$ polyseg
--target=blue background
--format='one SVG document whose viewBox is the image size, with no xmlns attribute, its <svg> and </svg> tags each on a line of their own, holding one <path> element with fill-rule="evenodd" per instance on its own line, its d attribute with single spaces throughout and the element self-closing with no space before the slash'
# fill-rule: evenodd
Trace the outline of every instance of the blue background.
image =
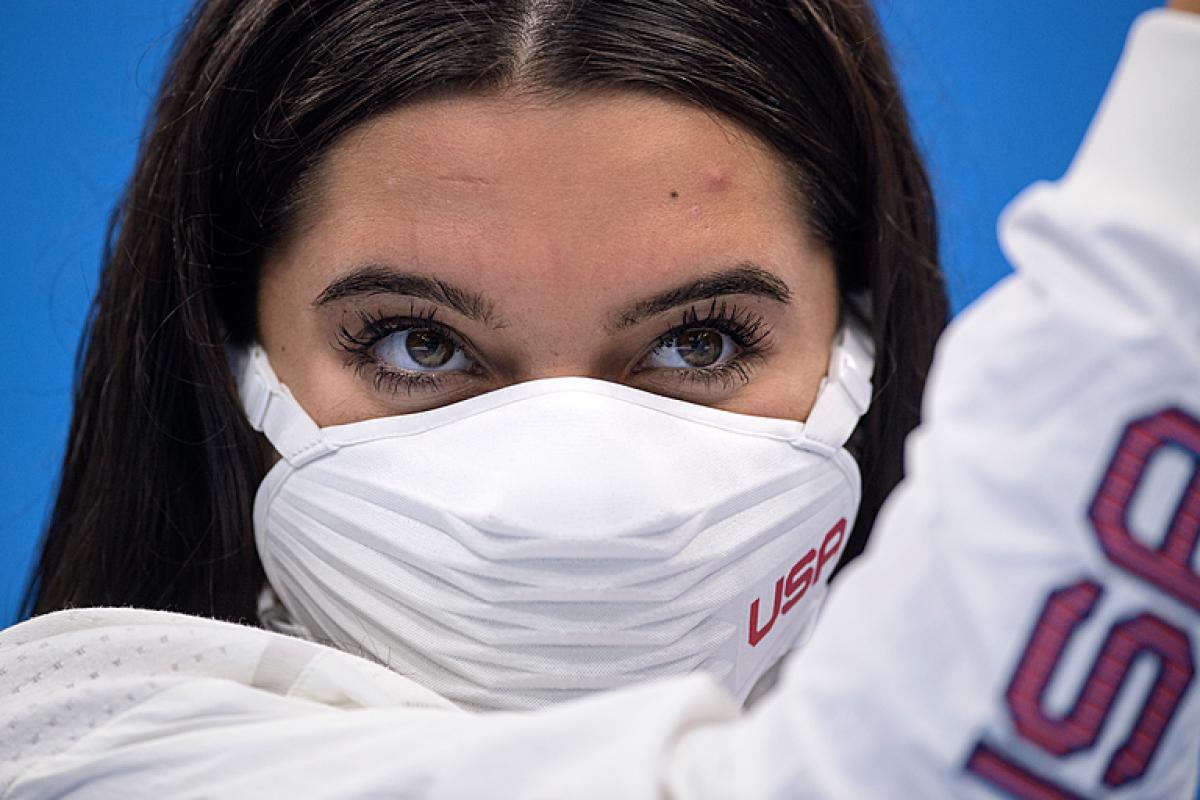
<svg viewBox="0 0 1200 800">
<path fill-rule="evenodd" d="M 19 597 L 48 506 L 67 428 L 74 352 L 96 278 L 106 218 L 132 165 L 142 123 L 174 32 L 190 4 L 181 0 L 30 0 L 6 3 L 0 25 L 0 230 L 3 236 L 0 355 L 0 628 L 14 620 Z M 1059 176 L 1068 164 L 1118 59 L 1129 24 L 1138 13 L 1159 4 L 1148 0 L 1068 0 L 1017 3 L 959 0 L 876 0 L 935 180 L 943 215 L 944 259 L 955 308 L 964 305 L 1008 271 L 995 241 L 995 219 L 1006 202 L 1031 181 Z"/>
</svg>

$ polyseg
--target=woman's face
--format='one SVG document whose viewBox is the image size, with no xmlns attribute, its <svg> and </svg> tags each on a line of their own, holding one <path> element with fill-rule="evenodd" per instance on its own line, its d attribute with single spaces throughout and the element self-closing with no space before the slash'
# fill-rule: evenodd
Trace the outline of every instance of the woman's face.
<svg viewBox="0 0 1200 800">
<path fill-rule="evenodd" d="M 341 139 L 328 153 L 292 233 L 265 261 L 258 300 L 260 339 L 277 373 L 320 426 L 425 410 L 520 381 L 557 376 L 588 376 L 746 414 L 804 419 L 816 398 L 839 315 L 832 255 L 808 234 L 798 200 L 776 155 L 737 125 L 681 102 L 633 93 L 588 96 L 551 103 L 496 96 L 464 96 L 414 104 L 370 121 Z"/>
</svg>

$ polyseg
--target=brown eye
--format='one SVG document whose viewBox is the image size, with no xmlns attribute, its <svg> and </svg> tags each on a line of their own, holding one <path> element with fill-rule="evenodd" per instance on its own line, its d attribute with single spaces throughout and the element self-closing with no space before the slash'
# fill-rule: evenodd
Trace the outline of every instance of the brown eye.
<svg viewBox="0 0 1200 800">
<path fill-rule="evenodd" d="M 674 343 L 674 347 L 680 358 L 690 367 L 700 368 L 711 366 L 719 360 L 724 352 L 724 337 L 719 333 L 711 329 L 689 329 L 678 334 Z"/>
<path fill-rule="evenodd" d="M 692 327 L 676 332 L 661 340 L 658 346 L 648 355 L 643 363 L 646 367 L 658 369 L 673 369 L 677 370 L 702 369 L 719 366 L 737 355 L 739 349 L 729 335 L 710 327 Z"/>
<path fill-rule="evenodd" d="M 448 372 L 453 371 L 468 371 L 473 363 L 449 335 L 430 328 L 415 328 L 395 332 L 381 339 L 372 349 L 376 358 L 384 364 L 395 369 L 417 372 L 426 371 Z"/>
<path fill-rule="evenodd" d="M 406 338 L 405 344 L 408 355 L 419 365 L 431 369 L 441 367 L 448 363 L 455 353 L 455 345 L 444 336 L 434 331 L 411 331 Z"/>
</svg>

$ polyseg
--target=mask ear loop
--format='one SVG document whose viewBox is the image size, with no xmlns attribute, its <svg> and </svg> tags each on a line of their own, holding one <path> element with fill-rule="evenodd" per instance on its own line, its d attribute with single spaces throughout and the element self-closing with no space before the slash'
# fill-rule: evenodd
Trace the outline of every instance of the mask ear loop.
<svg viewBox="0 0 1200 800">
<path fill-rule="evenodd" d="M 822 381 L 815 404 L 795 442 L 797 446 L 829 454 L 838 450 L 846 443 L 869 407 L 873 395 L 872 376 L 874 361 L 873 348 L 869 333 L 859 324 L 848 320 L 839 332 L 832 350 L 828 374 Z"/>
<path fill-rule="evenodd" d="M 320 428 L 303 409 L 286 386 L 279 382 L 261 346 L 254 344 L 249 349 L 231 354 L 232 365 L 244 411 L 252 428 L 263 433 L 285 461 L 295 468 L 338 449 L 337 445 L 329 441 Z"/>
</svg>

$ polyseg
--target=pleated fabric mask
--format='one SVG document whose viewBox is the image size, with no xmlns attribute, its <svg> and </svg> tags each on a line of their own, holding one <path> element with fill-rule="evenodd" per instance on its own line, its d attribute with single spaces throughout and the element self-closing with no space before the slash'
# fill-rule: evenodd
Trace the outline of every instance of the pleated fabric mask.
<svg viewBox="0 0 1200 800">
<path fill-rule="evenodd" d="M 468 709 L 528 709 L 658 676 L 707 670 L 741 701 L 777 660 L 808 637 L 858 508 L 862 481 L 845 444 L 870 401 L 872 357 L 866 333 L 848 325 L 837 336 L 829 371 L 806 423 L 722 411 L 587 377 L 553 378 L 520 383 L 429 411 L 319 428 L 279 381 L 258 345 L 234 357 L 245 414 L 282 456 L 257 491 L 253 518 L 257 547 L 269 581 L 301 635 L 373 658 Z"/>
</svg>

